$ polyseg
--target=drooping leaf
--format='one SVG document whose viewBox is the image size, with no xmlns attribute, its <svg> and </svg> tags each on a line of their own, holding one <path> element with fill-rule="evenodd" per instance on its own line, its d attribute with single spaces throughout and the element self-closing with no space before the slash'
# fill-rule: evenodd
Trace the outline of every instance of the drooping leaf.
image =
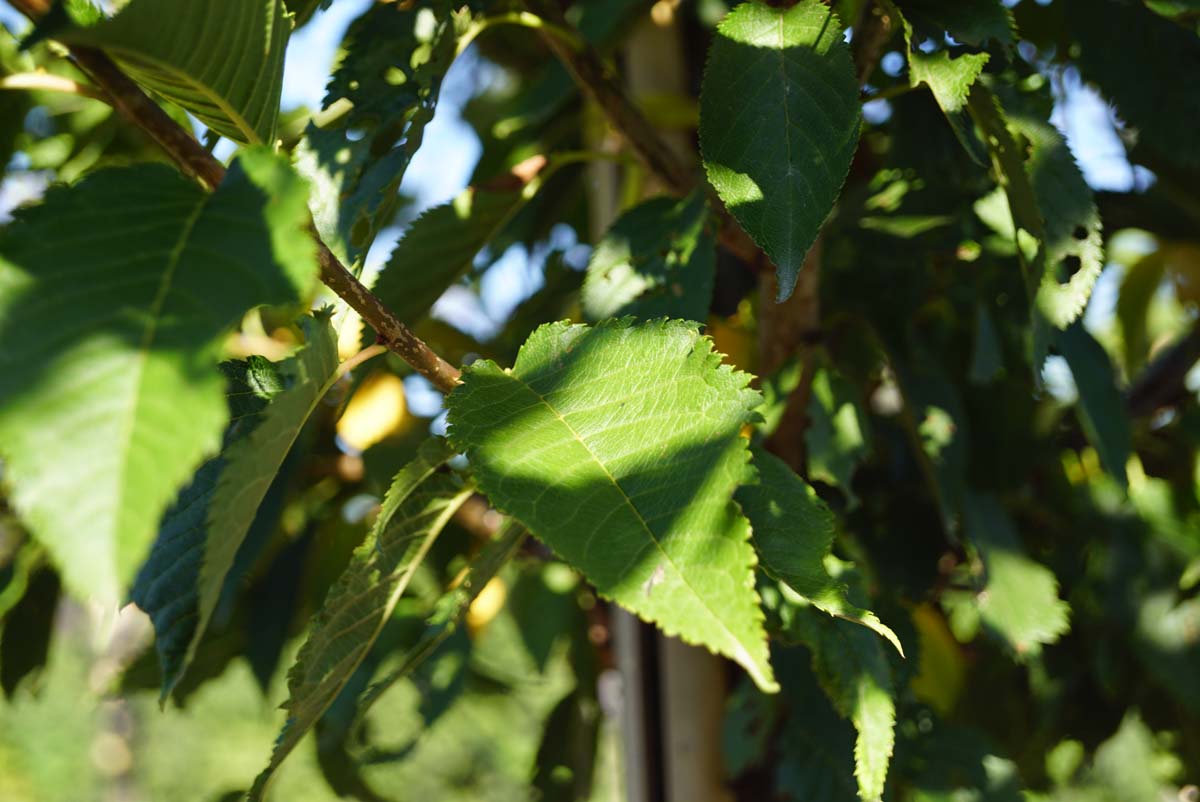
<svg viewBox="0 0 1200 802">
<path fill-rule="evenodd" d="M 702 192 L 696 192 L 684 200 L 662 197 L 646 201 L 622 215 L 598 244 L 591 257 L 581 296 L 585 316 L 592 321 L 628 315 L 646 319 L 666 317 L 706 321 L 712 297 L 716 261 L 715 242 L 709 221 L 708 204 Z"/>
<path fill-rule="evenodd" d="M 984 587 L 975 600 L 982 622 L 999 636 L 1019 655 L 1036 654 L 1042 645 L 1056 642 L 1069 628 L 1069 606 L 1058 597 L 1057 580 L 1052 572 L 1026 555 L 1011 519 L 1000 504 L 993 497 L 968 493 L 964 507 L 964 524 L 967 535 L 980 552 L 986 577 Z"/>
<path fill-rule="evenodd" d="M 968 378 L 972 384 L 984 385 L 994 380 L 1004 370 L 1003 351 L 992 315 L 984 304 L 977 306 L 974 342 Z"/>
<path fill-rule="evenodd" d="M 1190 168 L 1200 167 L 1200 154 L 1196 146 L 1196 131 L 1193 121 L 1200 118 L 1200 96 L 1190 78 L 1200 70 L 1200 39 L 1195 32 L 1151 12 L 1144 4 L 1111 0 L 1070 0 L 1067 5 L 1072 24 L 1071 31 L 1078 36 L 1080 46 L 1079 67 L 1085 79 L 1096 83 L 1105 97 L 1115 104 L 1121 118 L 1138 129 L 1139 141 L 1143 141 L 1164 158 Z M 1114 52 L 1122 53 L 1120 59 L 1111 57 Z"/>
<path fill-rule="evenodd" d="M 415 220 L 397 245 L 374 285 L 374 292 L 400 319 L 411 323 L 423 318 L 446 289 L 469 270 L 476 255 L 536 190 L 537 184 L 530 184 L 522 191 L 491 191 L 468 188 L 452 201 L 430 209 Z"/>
<path fill-rule="evenodd" d="M 1126 465 L 1132 452 L 1132 437 L 1131 426 L 1122 395 L 1117 386 L 1113 365 L 1105 349 L 1079 322 L 1057 334 L 1055 340 L 1073 375 L 1078 393 L 1078 410 L 1081 423 L 1089 439 L 1099 454 L 1104 467 L 1122 486 L 1126 485 Z"/>
<path fill-rule="evenodd" d="M 858 732 L 854 748 L 855 772 L 861 799 L 876 802 L 881 798 L 895 742 L 894 724 L 896 718 L 893 683 L 886 655 L 879 639 L 864 629 L 842 620 L 825 617 L 811 608 L 798 610 L 788 628 L 788 634 L 798 638 L 812 651 L 814 673 L 839 714 L 851 721 Z"/>
<path fill-rule="evenodd" d="M 217 360 L 223 333 L 255 305 L 295 303 L 305 297 L 316 272 L 314 248 L 305 233 L 307 190 L 285 162 L 263 148 L 243 152 L 220 187 L 209 195 L 166 167 L 150 165 L 97 172 L 73 188 L 53 188 L 43 204 L 26 210 L 0 236 L 0 416 L 0 439 L 15 503 L 37 538 L 48 547 L 70 591 L 114 603 L 150 547 L 162 512 L 203 458 L 217 451 L 227 416 Z"/>
<path fill-rule="evenodd" d="M 823 612 L 864 625 L 890 641 L 902 655 L 903 651 L 897 636 L 871 612 L 857 608 L 848 601 L 845 587 L 832 578 L 823 563 L 832 546 L 834 531 L 834 516 L 812 489 L 781 460 L 757 446 L 753 451 L 753 459 L 759 475 L 757 482 L 739 487 L 735 497 L 751 524 L 753 541 L 763 572 L 783 582 Z"/>
<path fill-rule="evenodd" d="M 527 340 L 510 372 L 490 362 L 477 362 L 464 372 L 463 384 L 448 399 L 451 442 L 467 455 L 483 491 L 497 508 L 515 518 L 588 577 L 599 592 L 668 632 L 739 662 L 764 690 L 775 690 L 753 578 L 754 557 L 747 524 L 731 501 L 735 488 L 748 477 L 746 442 L 739 433 L 760 396 L 746 387 L 748 377 L 722 365 L 710 342 L 687 323 L 663 320 L 635 326 L 627 319 L 588 327 L 561 323 L 542 326 Z"/>
<path fill-rule="evenodd" d="M 291 382 L 286 391 L 279 393 L 263 411 L 261 420 L 246 436 L 232 443 L 222 455 L 226 463 L 213 489 L 206 520 L 204 555 L 198 579 L 198 622 L 183 669 L 194 651 L 220 598 L 226 576 L 265 496 L 295 440 L 321 400 L 339 378 L 337 342 L 333 328 L 323 318 L 310 327 L 307 346 L 289 365 Z"/>
<path fill-rule="evenodd" d="M 434 473 L 454 454 L 442 439 L 424 443 L 415 460 L 397 473 L 367 538 L 355 552 L 350 564 L 330 590 L 289 675 L 289 699 L 284 706 L 289 716 L 266 769 L 257 778 L 248 798 L 260 800 L 277 768 L 335 699 L 374 644 L 428 550 L 458 508 L 473 491 L 457 483 L 448 475 Z"/>
<path fill-rule="evenodd" d="M 1143 366 L 1150 352 L 1151 332 L 1149 324 L 1151 304 L 1165 276 L 1168 263 L 1166 250 L 1161 248 L 1140 258 L 1128 267 L 1122 278 L 1116 306 L 1116 318 L 1120 325 L 1125 375 L 1135 376 Z"/>
<path fill-rule="evenodd" d="M 829 7 L 817 0 L 803 0 L 791 8 L 774 8 L 755 1 L 741 4 L 723 19 L 709 53 L 701 94 L 700 143 L 709 180 L 733 216 L 778 268 L 779 299 L 790 297 L 805 255 L 839 195 L 857 145 L 861 118 L 856 75 L 839 22 Z"/>
<path fill-rule="evenodd" d="M 325 242 L 347 263 L 358 265 L 381 228 L 387 225 L 395 212 L 399 185 L 437 105 L 442 78 L 454 57 L 455 34 L 448 3 L 442 0 L 416 4 L 374 3 L 349 27 L 344 44 L 345 53 L 329 84 L 321 113 L 309 126 L 297 152 L 297 168 L 315 185 L 312 207 L 315 224 Z"/>
<path fill-rule="evenodd" d="M 138 82 L 189 111 L 214 131 L 237 142 L 274 144 L 278 115 L 286 47 L 292 21 L 282 0 L 133 0 L 115 16 L 88 27 L 75 27 L 54 34 L 60 41 L 104 49 Z"/>
<path fill-rule="evenodd" d="M 931 355 L 918 348 L 912 354 L 911 363 L 897 352 L 889 350 L 889 361 L 896 375 L 905 406 L 905 424 L 928 482 L 935 495 L 945 530 L 949 535 L 956 532 L 966 490 L 969 434 L 966 414 L 956 387 L 944 370 Z"/>
<path fill-rule="evenodd" d="M 1015 27 L 1011 12 L 998 0 L 898 0 L 897 4 L 921 37 L 941 41 L 944 33 L 948 33 L 961 42 L 979 47 L 990 40 L 1002 45 L 1013 45 Z"/>
<path fill-rule="evenodd" d="M 337 359 L 336 342 L 329 323 L 323 320 L 308 324 L 309 342 L 297 356 L 277 365 L 258 358 L 226 367 L 231 421 L 221 454 L 203 465 L 163 519 L 159 535 L 133 589 L 132 598 L 152 618 L 156 633 L 156 643 L 162 674 L 162 699 L 166 699 L 188 668 L 220 595 L 224 580 L 263 499 L 293 441 L 336 376 Z"/>
</svg>

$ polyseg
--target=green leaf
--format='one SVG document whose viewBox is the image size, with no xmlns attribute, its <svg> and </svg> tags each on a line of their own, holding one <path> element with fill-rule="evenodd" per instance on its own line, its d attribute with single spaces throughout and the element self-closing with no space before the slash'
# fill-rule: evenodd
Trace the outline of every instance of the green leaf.
<svg viewBox="0 0 1200 802">
<path fill-rule="evenodd" d="M 796 593 L 824 612 L 866 626 L 888 640 L 902 656 L 903 650 L 897 636 L 872 613 L 855 607 L 847 600 L 845 587 L 832 578 L 823 563 L 832 548 L 834 533 L 834 517 L 812 488 L 795 474 L 786 463 L 757 446 L 753 451 L 753 460 L 759 474 L 758 483 L 743 485 L 737 492 L 735 498 L 751 522 L 753 543 L 764 573 L 785 583 Z"/>
<path fill-rule="evenodd" d="M 534 180 L 523 191 L 497 192 L 468 188 L 452 201 L 430 209 L 415 220 L 397 245 L 374 285 L 373 292 L 402 320 L 412 323 L 424 317 L 445 290 L 469 270 L 476 255 L 512 217 L 536 191 L 541 182 Z"/>
<path fill-rule="evenodd" d="M 1025 115 L 1006 115 L 997 100 L 985 87 L 978 85 L 971 90 L 968 108 L 985 135 L 1000 188 L 976 204 L 976 213 L 998 233 L 1015 241 L 1034 307 L 1034 363 L 1039 369 L 1052 336 L 1050 326 L 1065 330 L 1084 312 L 1093 288 L 1104 266 L 1103 241 L 1100 218 L 1092 193 L 1065 142 L 1051 125 Z"/>
<path fill-rule="evenodd" d="M 285 705 L 287 721 L 266 768 L 256 779 L 248 798 L 261 799 L 275 771 L 336 698 L 376 641 L 421 562 L 454 513 L 474 491 L 445 474 L 435 473 L 454 454 L 440 437 L 423 443 L 416 458 L 401 470 L 394 479 L 371 530 L 329 592 L 289 675 L 289 699 Z"/>
<path fill-rule="evenodd" d="M 1070 368 L 1078 391 L 1078 411 L 1084 431 L 1099 454 L 1103 466 L 1124 488 L 1127 484 L 1126 466 L 1132 451 L 1132 438 L 1131 425 L 1122 395 L 1117 386 L 1113 365 L 1105 349 L 1079 322 L 1056 335 L 1055 342 Z"/>
<path fill-rule="evenodd" d="M 1079 318 L 1085 310 L 1093 288 L 1104 267 L 1102 223 L 1091 191 L 1066 143 L 1053 127 L 1046 123 L 1023 117 L 1013 119 L 1015 129 L 1030 143 L 1030 153 L 1026 165 L 1045 224 L 1046 269 L 1037 290 L 1034 302 L 1042 316 L 1057 328 L 1064 329 Z"/>
<path fill-rule="evenodd" d="M 646 201 L 622 215 L 597 245 L 589 263 L 581 298 L 585 316 L 591 321 L 627 315 L 648 319 L 666 317 L 706 321 L 712 297 L 716 260 L 715 244 L 706 197 L 698 191 L 683 200 L 661 197 Z"/>
<path fill-rule="evenodd" d="M 761 397 L 746 386 L 749 377 L 722 365 L 710 342 L 687 323 L 663 320 L 636 326 L 627 319 L 589 327 L 555 323 L 538 328 L 524 345 L 511 372 L 489 362 L 477 362 L 464 372 L 463 383 L 447 400 L 451 442 L 468 456 L 481 488 L 496 507 L 521 522 L 593 583 L 598 592 L 676 636 L 738 661 L 764 690 L 775 691 L 754 581 L 749 527 L 732 502 L 733 491 L 749 476 L 747 443 L 739 434 Z"/>
<path fill-rule="evenodd" d="M 963 111 L 971 88 L 989 59 L 988 53 L 965 54 L 953 59 L 946 49 L 930 54 L 909 48 L 909 72 L 910 82 L 913 87 L 923 82 L 929 87 L 942 110 L 948 115 Z"/>
<path fill-rule="evenodd" d="M 1011 12 L 998 0 L 897 0 L 897 4 L 907 20 L 911 22 L 920 36 L 941 41 L 944 33 L 948 33 L 959 41 L 970 45 L 979 46 L 990 40 L 1002 45 L 1014 44 L 1015 27 Z"/>
<path fill-rule="evenodd" d="M 986 198 L 988 213 L 985 217 L 977 203 L 976 210 L 984 221 L 1015 241 L 1027 288 L 1031 298 L 1040 284 L 1045 271 L 1045 227 L 1032 181 L 1025 169 L 1024 156 L 1010 127 L 1004 111 L 995 95 L 983 83 L 975 82 L 968 96 L 968 110 L 978 126 L 987 145 L 995 178 L 1000 190 Z M 1008 215 L 1004 214 L 1004 207 L 999 201 L 1001 197 L 1007 201 Z M 1005 220 L 1011 221 L 1011 228 L 1003 229 Z"/>
<path fill-rule="evenodd" d="M 487 585 L 514 556 L 527 536 L 526 530 L 519 525 L 508 524 L 493 540 L 489 541 L 468 566 L 461 582 L 448 590 L 434 603 L 432 611 L 426 621 L 426 629 L 403 652 L 401 664 L 382 679 L 372 684 L 362 696 L 358 707 L 360 719 L 380 697 L 397 682 L 411 674 L 458 630 L 458 626 L 475 600 Z"/>
<path fill-rule="evenodd" d="M 114 17 L 85 28 L 73 28 L 54 34 L 64 43 L 104 48 L 133 79 L 192 113 L 212 130 L 237 142 L 273 144 L 278 117 L 286 46 L 292 21 L 281 0 L 133 0 Z"/>
<path fill-rule="evenodd" d="M 1056 577 L 1049 569 L 1031 559 L 1025 554 L 1014 526 L 1004 508 L 992 497 L 968 492 L 964 506 L 964 522 L 967 535 L 980 552 L 985 573 L 985 585 L 975 600 L 982 622 L 1005 641 L 1019 655 L 1037 654 L 1041 645 L 1053 643 L 1069 629 L 1069 606 L 1058 597 Z"/>
<path fill-rule="evenodd" d="M 400 182 L 422 139 L 424 128 L 433 117 L 443 76 L 453 60 L 456 38 L 448 3 L 443 0 L 415 4 L 375 3 L 349 27 L 343 46 L 344 55 L 331 79 L 321 112 L 309 126 L 297 150 L 297 168 L 315 185 L 312 205 L 314 220 L 323 240 L 348 264 L 359 264 L 380 230 L 390 223 L 395 213 Z"/>
<path fill-rule="evenodd" d="M 231 415 L 221 454 L 202 466 L 165 515 L 149 558 L 140 570 L 131 597 L 151 617 L 156 633 L 156 647 L 162 672 L 162 700 L 166 699 L 181 679 L 191 661 L 231 565 L 230 555 L 236 555 L 265 492 L 278 471 L 278 465 L 316 404 L 307 402 L 320 398 L 334 380 L 337 363 L 336 343 L 332 327 L 325 321 L 309 321 L 309 342 L 300 353 L 279 365 L 257 357 L 223 366 L 228 379 L 227 398 Z M 215 505 L 231 496 L 226 474 L 244 477 L 246 497 L 240 500 L 237 519 Z M 201 571 L 206 564 L 211 584 L 201 601 Z M 224 490 L 218 499 L 217 492 L 224 481 Z"/>
<path fill-rule="evenodd" d="M 700 137 L 703 159 L 709 180 L 733 216 L 778 268 L 779 300 L 790 297 L 805 255 L 840 193 L 859 139 L 861 113 L 854 67 L 837 18 L 820 0 L 804 0 L 790 8 L 773 8 L 757 2 L 742 3 L 723 19 L 711 48 L 702 86 Z"/>
<path fill-rule="evenodd" d="M 295 372 L 287 390 L 278 394 L 262 413 L 262 419 L 246 437 L 233 443 L 222 455 L 226 463 L 215 486 L 209 508 L 203 561 L 198 580 L 198 622 L 183 668 L 190 660 L 220 597 L 225 578 L 268 490 L 299 433 L 321 400 L 339 377 L 337 339 L 332 326 L 323 319 L 310 329 L 308 346 L 289 365 Z"/>
<path fill-rule="evenodd" d="M 798 637 L 813 653 L 813 669 L 822 687 L 840 715 L 850 720 L 858 733 L 855 744 L 855 773 L 861 799 L 876 802 L 881 798 L 895 742 L 895 703 L 891 670 L 881 642 L 867 631 L 841 620 L 821 616 L 811 609 L 800 609 L 787 632 Z"/>
<path fill-rule="evenodd" d="M 215 193 L 207 194 L 165 166 L 151 165 L 99 171 L 72 188 L 51 189 L 43 204 L 26 210 L 0 236 L 0 441 L 14 502 L 37 538 L 49 549 L 70 591 L 114 604 L 152 543 L 163 511 L 204 458 L 218 450 L 227 415 L 217 363 L 224 333 L 255 305 L 295 303 L 306 297 L 316 272 L 314 248 L 305 231 L 307 190 L 286 163 L 265 149 L 245 150 Z"/>
<path fill-rule="evenodd" d="M 869 451 L 866 436 L 868 425 L 866 415 L 859 401 L 857 388 L 829 367 L 818 367 L 814 373 L 808 409 L 810 423 L 805 433 L 808 477 L 841 488 L 851 506 L 857 504 L 857 498 L 850 487 L 855 469 Z"/>
<path fill-rule="evenodd" d="M 1195 120 L 1200 118 L 1200 93 L 1196 92 L 1192 77 L 1200 72 L 1200 40 L 1195 31 L 1154 14 L 1141 3 L 1106 0 L 1071 0 L 1066 4 L 1072 23 L 1069 30 L 1077 36 L 1080 47 L 1079 67 L 1085 79 L 1096 83 L 1105 97 L 1114 104 L 1125 122 L 1137 128 L 1138 142 L 1149 146 L 1160 156 L 1189 168 L 1200 168 L 1200 153 L 1196 146 Z M 1118 60 L 1111 57 L 1116 51 L 1123 55 Z"/>
<path fill-rule="evenodd" d="M 1150 353 L 1152 341 L 1152 332 L 1150 325 L 1151 304 L 1163 281 L 1168 265 L 1167 250 L 1159 249 L 1138 259 L 1132 264 L 1128 265 L 1121 282 L 1116 305 L 1116 316 L 1120 325 L 1124 372 L 1129 376 L 1136 376 L 1144 365 Z"/>
</svg>

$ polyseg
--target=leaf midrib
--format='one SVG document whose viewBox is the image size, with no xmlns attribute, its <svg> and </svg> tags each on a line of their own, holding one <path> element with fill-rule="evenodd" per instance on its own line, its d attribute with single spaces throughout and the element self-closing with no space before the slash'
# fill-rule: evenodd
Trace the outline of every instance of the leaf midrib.
<svg viewBox="0 0 1200 802">
<path fill-rule="evenodd" d="M 207 206 L 208 197 L 204 195 L 184 221 L 179 236 L 168 255 L 167 263 L 154 298 L 148 311 L 148 318 L 143 335 L 135 355 L 135 363 L 132 369 L 132 386 L 134 390 L 134 399 L 117 441 L 120 446 L 115 453 L 126 456 L 118 464 L 115 500 L 115 508 L 118 519 L 122 518 L 124 490 L 126 486 L 129 463 L 127 456 L 131 450 L 143 397 L 142 386 L 147 359 L 157 331 L 157 326 L 179 264 L 195 226 Z M 118 542 L 121 526 L 117 527 Z"/>
<path fill-rule="evenodd" d="M 562 425 L 601 470 L 618 492 L 664 560 L 669 564 L 684 585 L 700 603 L 725 634 L 732 642 L 739 653 L 739 661 L 744 660 L 746 665 L 755 665 L 755 660 L 738 638 L 715 612 L 704 597 L 689 582 L 685 572 L 673 561 L 624 489 L 584 439 L 546 398 L 527 382 L 514 376 L 515 379 L 541 402 Z"/>
<path fill-rule="evenodd" d="M 262 140 L 246 119 L 223 99 L 215 90 L 196 80 L 192 76 L 158 57 L 142 52 L 137 52 L 121 46 L 108 46 L 107 50 L 117 55 L 120 60 L 141 61 L 152 65 L 156 68 L 177 78 L 187 85 L 193 87 L 197 93 L 214 104 L 247 138 L 248 144 L 261 144 Z M 257 72 L 261 75 L 261 69 Z"/>
</svg>

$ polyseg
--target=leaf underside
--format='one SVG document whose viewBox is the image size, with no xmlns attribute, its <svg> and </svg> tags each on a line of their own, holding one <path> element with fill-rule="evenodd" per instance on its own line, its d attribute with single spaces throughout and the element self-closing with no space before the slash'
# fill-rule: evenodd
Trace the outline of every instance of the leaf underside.
<svg viewBox="0 0 1200 802">
<path fill-rule="evenodd" d="M 455 512 L 472 493 L 447 474 L 434 473 L 454 454 L 440 438 L 423 445 L 414 461 L 397 473 L 370 533 L 355 552 L 350 564 L 331 588 L 289 675 L 289 699 L 285 704 L 288 720 L 275 746 L 268 766 L 257 778 L 248 798 L 260 800 L 277 768 L 333 702 L 372 647 L 429 548 Z"/>
<path fill-rule="evenodd" d="M 628 319 L 587 327 L 559 323 L 542 326 L 525 343 L 511 372 L 479 361 L 465 371 L 462 385 L 448 399 L 451 442 L 467 455 L 482 490 L 497 508 L 515 518 L 590 579 L 599 592 L 666 631 L 739 662 L 764 690 L 775 690 L 752 571 L 755 561 L 747 523 L 731 500 L 736 487 L 749 476 L 747 443 L 739 434 L 760 397 L 746 386 L 749 377 L 722 365 L 709 340 L 682 321 L 656 321 L 636 326 Z"/>
<path fill-rule="evenodd" d="M 104 49 L 138 82 L 192 113 L 209 128 L 237 142 L 273 144 L 278 120 L 285 52 L 292 22 L 282 0 L 133 0 L 114 17 L 85 28 L 73 28 L 55 35 L 64 42 Z"/>
</svg>

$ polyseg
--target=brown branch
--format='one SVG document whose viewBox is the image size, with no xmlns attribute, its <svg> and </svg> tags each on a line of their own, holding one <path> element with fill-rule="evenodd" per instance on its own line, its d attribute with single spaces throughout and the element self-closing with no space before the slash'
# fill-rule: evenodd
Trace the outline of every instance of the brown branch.
<svg viewBox="0 0 1200 802">
<path fill-rule="evenodd" d="M 68 49 L 73 60 L 111 100 L 118 112 L 153 139 L 184 173 L 212 189 L 219 185 L 225 174 L 225 168 L 195 138 L 176 123 L 102 52 L 91 48 L 72 46 Z M 460 371 L 439 356 L 401 321 L 337 259 L 314 231 L 321 280 L 356 311 L 379 335 L 380 341 L 443 392 L 450 392 L 459 381 Z M 13 6 L 34 20 L 48 11 L 48 0 L 10 0 Z"/>
</svg>

